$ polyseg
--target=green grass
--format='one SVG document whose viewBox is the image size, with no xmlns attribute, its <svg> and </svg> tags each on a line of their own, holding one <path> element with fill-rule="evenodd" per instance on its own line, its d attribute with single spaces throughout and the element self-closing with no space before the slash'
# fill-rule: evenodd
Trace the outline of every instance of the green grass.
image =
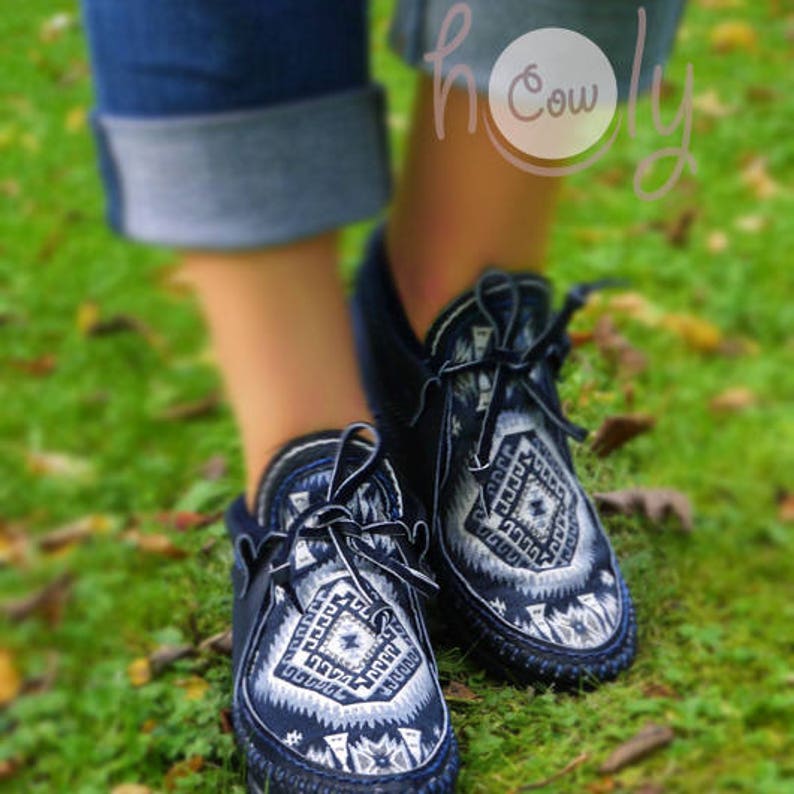
<svg viewBox="0 0 794 794">
<path fill-rule="evenodd" d="M 454 646 L 439 649 L 442 676 L 467 682 L 481 700 L 452 706 L 464 762 L 460 791 L 507 792 L 555 772 L 585 751 L 589 760 L 545 790 L 559 792 L 610 791 L 597 769 L 607 753 L 649 721 L 671 724 L 677 736 L 671 747 L 613 777 L 615 786 L 630 792 L 651 781 L 671 792 L 789 792 L 794 790 L 794 570 L 791 528 L 777 518 L 776 493 L 794 486 L 794 282 L 789 255 L 794 246 L 794 93 L 791 6 L 741 0 L 725 11 L 691 4 L 668 79 L 680 90 L 687 61 L 695 65 L 695 94 L 713 91 L 734 111 L 721 119 L 697 112 L 692 146 L 700 168 L 659 203 L 642 203 L 631 192 L 636 163 L 665 143 L 654 133 L 647 104 L 641 105 L 638 138 L 623 136 L 605 162 L 568 182 L 551 252 L 551 273 L 560 286 L 607 275 L 628 275 L 635 289 L 663 311 L 694 315 L 715 324 L 726 337 L 752 339 L 754 350 L 735 357 L 698 352 L 676 335 L 618 315 L 622 331 L 649 357 L 650 369 L 633 381 L 633 410 L 651 413 L 659 420 L 655 430 L 602 462 L 582 446 L 576 459 L 588 489 L 610 490 L 635 484 L 677 487 L 691 496 L 697 515 L 693 534 L 653 529 L 640 519 L 609 520 L 609 527 L 638 606 L 641 653 L 631 673 L 593 693 L 575 696 L 513 688 L 488 678 Z M 0 714 L 0 759 L 19 758 L 24 763 L 4 784 L 9 792 L 105 792 L 123 781 L 165 790 L 164 776 L 174 764 L 193 755 L 204 758 L 203 770 L 176 783 L 179 791 L 243 792 L 239 761 L 218 717 L 229 698 L 229 663 L 220 655 L 184 660 L 144 687 L 132 687 L 126 667 L 159 645 L 194 640 L 224 628 L 229 619 L 229 554 L 220 524 L 179 533 L 161 526 L 156 514 L 177 507 L 207 511 L 219 509 L 239 488 L 241 469 L 232 422 L 226 410 L 186 423 L 157 419 L 163 406 L 202 397 L 218 386 L 194 305 L 161 285 L 172 255 L 115 240 L 102 224 L 101 196 L 88 132 L 75 121 L 91 101 L 81 30 L 75 25 L 52 41 L 42 41 L 40 27 L 58 11 L 76 13 L 72 3 L 28 0 L 0 16 L 0 385 L 0 530 L 37 534 L 91 513 L 111 516 L 110 530 L 60 555 L 31 554 L 27 562 L 0 569 L 0 598 L 18 597 L 69 569 L 76 580 L 62 620 L 51 625 L 39 618 L 2 625 L 2 643 L 25 678 L 41 673 L 52 650 L 58 653 L 57 681 L 48 692 L 22 695 Z M 624 389 L 591 346 L 583 346 L 568 367 L 563 390 L 576 420 L 595 428 L 605 416 L 628 409 Z M 391 90 L 391 118 L 397 153 L 410 107 L 412 76 L 384 46 L 388 1 L 374 5 L 375 70 Z M 96 303 L 103 317 L 124 314 L 138 318 L 164 340 L 158 345 L 133 332 L 86 339 L 77 320 L 80 305 Z M 745 21 L 759 34 L 754 50 L 715 55 L 708 41 L 712 26 L 726 19 Z M 132 526 L 170 534 L 189 555 L 182 561 L 144 554 L 121 535 Z M 91 464 L 82 477 L 37 473 L 29 466 L 31 453 L 61 451 Z M 738 385 L 753 390 L 758 404 L 738 414 L 716 415 L 707 405 L 714 395 Z M 770 198 L 758 198 L 740 176 L 747 161 L 761 155 L 780 190 Z M 686 207 L 698 210 L 688 245 L 676 249 L 651 225 L 672 220 Z M 202 482 L 201 465 L 216 453 L 228 457 L 229 471 L 216 483 Z M 202 698 L 189 701 L 177 681 L 199 674 L 212 686 Z M 367 228 L 362 225 L 346 236 L 345 268 L 353 269 Z M 24 365 L 48 354 L 56 360 L 52 373 L 35 375 Z M 710 254 L 707 239 L 716 230 L 728 235 L 726 251 Z M 762 231 L 743 231 L 736 223 L 747 216 L 762 218 Z"/>
</svg>

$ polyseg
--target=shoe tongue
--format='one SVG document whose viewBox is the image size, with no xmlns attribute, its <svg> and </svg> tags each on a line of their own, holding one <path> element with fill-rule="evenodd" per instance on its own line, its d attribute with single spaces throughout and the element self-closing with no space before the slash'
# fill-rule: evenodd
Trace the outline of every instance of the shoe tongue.
<svg viewBox="0 0 794 794">
<path fill-rule="evenodd" d="M 483 355 L 493 333 L 492 323 L 478 304 L 475 290 L 470 290 L 457 298 L 442 311 L 428 332 L 425 343 L 426 353 L 436 368 L 449 359 L 458 362 L 471 361 Z M 544 329 L 548 321 L 550 298 L 550 287 L 545 278 L 532 274 L 508 275 L 502 280 L 490 277 L 482 293 L 487 310 L 495 319 L 503 336 L 507 329 L 513 309 L 515 294 L 511 287 L 511 281 L 518 289 L 518 314 L 515 327 L 517 331 L 513 340 L 513 347 L 524 348 Z"/>
<path fill-rule="evenodd" d="M 286 529 L 296 517 L 308 509 L 328 504 L 328 488 L 333 472 L 339 444 L 340 431 L 325 431 L 298 438 L 284 447 L 271 462 L 262 478 L 256 501 L 256 517 L 259 525 Z M 377 513 L 383 515 L 386 511 L 385 499 L 381 488 L 373 488 L 369 482 L 362 484 L 346 505 L 361 524 L 374 521 Z M 348 443 L 344 458 L 345 474 L 353 467 L 361 464 L 372 452 L 372 445 L 364 440 L 358 439 Z"/>
</svg>

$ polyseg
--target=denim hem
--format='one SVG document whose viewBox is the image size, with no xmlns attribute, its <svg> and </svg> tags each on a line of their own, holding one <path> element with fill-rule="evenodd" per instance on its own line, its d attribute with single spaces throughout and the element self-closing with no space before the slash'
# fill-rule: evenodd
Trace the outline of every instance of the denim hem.
<svg viewBox="0 0 794 794">
<path fill-rule="evenodd" d="M 647 16 L 647 34 L 638 88 L 641 92 L 650 88 L 655 64 L 664 65 L 671 51 L 685 0 L 597 0 L 502 0 L 498 3 L 488 0 L 469 0 L 465 3 L 471 11 L 472 25 L 466 40 L 443 62 L 442 74 L 447 75 L 456 64 L 466 64 L 472 71 L 478 92 L 487 93 L 491 71 L 501 52 L 515 39 L 530 31 L 546 27 L 560 27 L 578 32 L 594 41 L 605 53 L 614 68 L 620 98 L 624 100 L 628 97 L 638 28 L 637 8 L 644 5 Z M 397 54 L 410 65 L 432 75 L 434 65 L 424 60 L 424 54 L 436 49 L 438 36 L 447 13 L 455 4 L 454 0 L 399 0 L 390 31 L 390 44 Z M 460 15 L 450 29 L 447 40 L 452 41 L 462 25 Z"/>
<path fill-rule="evenodd" d="M 135 240 L 185 248 L 242 249 L 284 244 L 372 216 L 388 202 L 390 183 L 386 130 L 383 121 L 384 94 L 378 85 L 254 110 L 152 119 L 140 119 L 98 114 L 94 121 L 108 197 L 108 218 L 118 233 Z"/>
</svg>

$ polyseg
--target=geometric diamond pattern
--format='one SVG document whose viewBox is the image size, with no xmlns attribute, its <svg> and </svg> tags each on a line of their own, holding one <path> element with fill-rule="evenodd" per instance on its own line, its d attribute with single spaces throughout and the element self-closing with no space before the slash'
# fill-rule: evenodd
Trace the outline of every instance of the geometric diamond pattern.
<svg viewBox="0 0 794 794">
<path fill-rule="evenodd" d="M 392 620 L 378 633 L 367 622 L 373 610 L 344 578 L 337 580 L 320 588 L 298 623 L 286 650 L 273 671 L 276 677 L 344 705 L 375 700 L 381 702 L 392 700 L 417 671 L 422 663 L 419 653 L 398 621 Z"/>
<path fill-rule="evenodd" d="M 578 535 L 576 512 L 578 498 L 574 490 L 566 486 L 565 476 L 555 458 L 535 431 L 504 436 L 490 468 L 488 481 L 485 487 L 485 500 L 490 512 L 487 516 L 478 498 L 465 521 L 465 529 L 477 537 L 503 562 L 511 567 L 541 571 L 569 564 L 575 551 Z"/>
</svg>

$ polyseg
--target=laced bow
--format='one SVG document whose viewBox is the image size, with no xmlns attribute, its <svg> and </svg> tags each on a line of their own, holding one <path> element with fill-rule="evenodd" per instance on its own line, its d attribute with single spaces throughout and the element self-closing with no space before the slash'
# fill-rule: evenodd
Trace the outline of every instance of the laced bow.
<svg viewBox="0 0 794 794">
<path fill-rule="evenodd" d="M 305 611 L 296 586 L 297 579 L 312 566 L 298 568 L 296 550 L 301 541 L 332 543 L 338 558 L 343 564 L 361 598 L 370 608 L 369 619 L 378 632 L 386 626 L 391 616 L 391 608 L 366 580 L 359 568 L 363 562 L 427 597 L 439 591 L 435 581 L 420 568 L 429 546 L 428 524 L 420 520 L 410 526 L 400 519 L 360 523 L 346 504 L 368 479 L 377 466 L 382 454 L 382 442 L 376 430 L 366 423 L 356 423 L 347 427 L 341 435 L 324 504 L 306 510 L 296 517 L 286 531 L 272 531 L 265 541 L 281 541 L 270 562 L 271 586 L 282 585 L 301 612 Z M 366 459 L 346 474 L 345 457 L 354 439 L 362 430 L 369 430 L 376 439 Z M 391 552 L 377 547 L 374 536 L 391 538 L 394 544 Z"/>
<path fill-rule="evenodd" d="M 557 371 L 571 347 L 565 330 L 575 312 L 583 306 L 592 292 L 616 284 L 615 280 L 603 280 L 574 286 L 567 294 L 562 308 L 532 342 L 522 349 L 518 344 L 520 333 L 526 326 L 520 322 L 521 299 L 520 287 L 515 277 L 501 271 L 490 270 L 479 279 L 474 292 L 477 308 L 489 324 L 491 332 L 486 348 L 481 356 L 470 361 L 457 362 L 449 358 L 423 383 L 418 409 L 410 424 L 415 427 L 425 410 L 429 389 L 445 385 L 451 379 L 467 373 L 491 373 L 491 394 L 482 423 L 477 444 L 469 463 L 469 469 L 479 484 L 481 501 L 485 502 L 483 491 L 489 475 L 491 463 L 488 458 L 500 407 L 509 383 L 517 384 L 550 423 L 564 434 L 581 442 L 589 435 L 586 429 L 571 422 L 563 415 L 557 400 L 531 377 L 532 370 L 545 358 Z M 493 286 L 507 288 L 507 321 L 503 321 L 500 311 L 492 311 L 488 300 L 497 290 L 488 291 Z M 451 411 L 451 390 L 447 390 L 444 424 L 448 425 Z"/>
</svg>

